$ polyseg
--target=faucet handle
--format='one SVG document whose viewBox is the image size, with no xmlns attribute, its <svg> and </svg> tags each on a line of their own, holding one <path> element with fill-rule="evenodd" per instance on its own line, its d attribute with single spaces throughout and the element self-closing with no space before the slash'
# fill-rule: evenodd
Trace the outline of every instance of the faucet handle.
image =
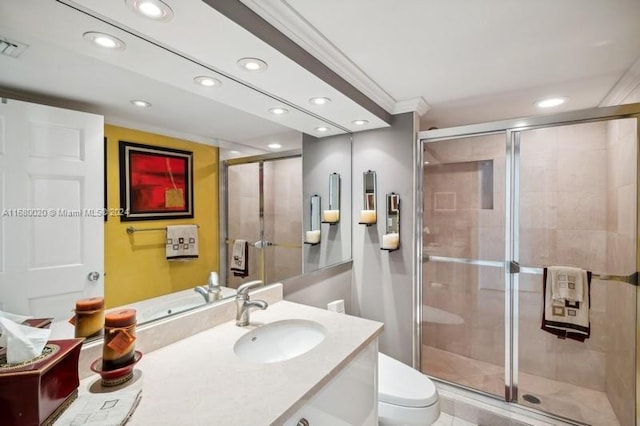
<svg viewBox="0 0 640 426">
<path fill-rule="evenodd" d="M 262 284 L 264 283 L 260 280 L 254 280 L 256 281 L 251 281 L 243 284 L 238 287 L 237 290 L 237 295 L 239 296 L 243 296 L 247 294 L 250 289 L 264 285 Z"/>
</svg>

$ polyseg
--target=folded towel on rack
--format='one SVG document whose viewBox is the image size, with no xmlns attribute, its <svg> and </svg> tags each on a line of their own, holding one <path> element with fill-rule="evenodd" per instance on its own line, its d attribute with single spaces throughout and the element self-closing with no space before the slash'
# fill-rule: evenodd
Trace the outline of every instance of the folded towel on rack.
<svg viewBox="0 0 640 426">
<path fill-rule="evenodd" d="M 198 229 L 197 225 L 175 225 L 173 226 L 167 226 L 166 239 L 166 258 L 170 261 L 188 261 L 197 259 L 199 255 L 198 240 Z"/>
<path fill-rule="evenodd" d="M 586 276 L 582 283 L 582 301 L 572 301 L 564 299 L 554 299 L 552 295 L 552 281 L 550 268 L 544 268 L 543 277 L 543 298 L 542 321 L 541 329 L 558 336 L 560 338 L 568 338 L 580 341 L 583 341 L 590 336 L 590 322 L 589 318 L 590 300 L 590 289 L 592 272 L 588 271 L 584 271 Z"/>
<path fill-rule="evenodd" d="M 587 278 L 587 271 L 579 268 L 560 266 L 553 266 L 548 268 L 548 274 L 551 281 L 551 295 L 554 301 L 583 302 L 584 289 Z"/>
<path fill-rule="evenodd" d="M 230 270 L 233 272 L 234 276 L 242 277 L 246 277 L 249 275 L 248 268 L 248 242 L 242 239 L 234 240 L 232 251 Z"/>
</svg>

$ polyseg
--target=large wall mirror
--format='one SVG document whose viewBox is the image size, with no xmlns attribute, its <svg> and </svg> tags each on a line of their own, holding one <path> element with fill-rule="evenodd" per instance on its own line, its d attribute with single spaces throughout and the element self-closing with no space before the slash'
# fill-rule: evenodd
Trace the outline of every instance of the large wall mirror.
<svg viewBox="0 0 640 426">
<path fill-rule="evenodd" d="M 41 269 L 36 280 L 43 290 L 42 297 L 24 303 L 20 313 L 66 321 L 73 315 L 74 300 L 99 295 L 103 287 L 107 308 L 133 304 L 139 306 L 139 322 L 154 320 L 204 303 L 204 298 L 193 289 L 197 286 L 206 285 L 211 272 L 228 265 L 220 248 L 223 232 L 218 225 L 220 162 L 223 155 L 240 157 L 267 153 L 266 142 L 295 141 L 281 149 L 303 148 L 301 193 L 306 193 L 309 179 L 315 179 L 318 164 L 330 164 L 323 156 L 336 160 L 318 176 L 317 193 L 327 194 L 331 172 L 341 175 L 340 217 L 350 218 L 351 136 L 333 122 L 324 122 L 316 115 L 290 104 L 285 118 L 271 119 L 269 110 L 277 99 L 254 86 L 224 73 L 216 73 L 211 66 L 190 54 L 181 54 L 163 45 L 153 28 L 160 24 L 133 17 L 139 24 L 134 32 L 107 13 L 124 2 L 24 0 L 11 0 L 0 4 L 0 38 L 18 46 L 19 57 L 0 55 L 0 97 L 18 100 L 96 114 L 105 117 L 104 136 L 92 141 L 94 152 L 98 143 L 101 154 L 94 171 L 99 183 L 89 190 L 108 194 L 95 208 L 106 207 L 112 214 L 99 225 L 104 227 L 104 239 L 88 238 L 81 249 L 100 253 L 104 264 L 88 265 L 81 278 L 86 281 L 84 289 L 56 291 L 56 277 Z M 195 214 L 193 219 L 128 222 L 119 221 L 119 169 L 117 145 L 120 140 L 193 152 Z M 197 262 L 168 263 L 164 255 L 166 243 L 165 228 L 173 224 L 196 224 L 199 228 L 200 257 Z M 351 256 L 350 220 L 341 220 L 339 226 L 326 231 L 332 242 L 321 258 L 305 251 L 301 257 L 302 266 L 293 275 L 349 260 Z M 91 45 L 86 34 L 92 32 L 110 33 L 126 44 L 124 48 L 106 52 Z M 0 272 L 0 310 L 13 310 L 6 295 L 17 290 L 21 279 L 8 275 L 5 270 Z M 309 196 L 301 195 L 298 243 L 302 246 Z M 302 126 L 331 128 L 323 138 L 304 134 Z M 3 248 L 11 247 L 25 235 L 4 233 Z M 202 76 L 214 76 L 213 86 L 198 85 Z M 176 307 L 168 300 L 175 293 L 183 294 Z M 145 109 L 134 104 L 135 100 L 145 100 L 152 104 Z M 192 7 L 209 7 L 201 1 L 188 0 Z M 93 15 L 88 7 L 105 8 Z M 142 305 L 148 298 L 160 303 Z M 10 226 L 5 217 L 4 227 Z"/>
</svg>

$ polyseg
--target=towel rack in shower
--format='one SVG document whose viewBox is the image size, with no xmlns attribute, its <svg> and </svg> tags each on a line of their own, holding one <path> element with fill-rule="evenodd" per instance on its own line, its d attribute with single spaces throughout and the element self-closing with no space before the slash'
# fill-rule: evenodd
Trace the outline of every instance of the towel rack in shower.
<svg viewBox="0 0 640 426">
<path fill-rule="evenodd" d="M 478 260 L 474 259 L 459 258 L 442 256 L 423 255 L 423 260 L 429 262 L 459 263 L 460 264 L 474 265 L 496 267 L 507 267 L 513 273 L 523 273 L 539 275 L 543 275 L 543 268 L 537 267 L 524 266 L 512 261 L 505 265 L 505 262 L 501 261 Z M 634 285 L 639 285 L 638 272 L 635 272 L 629 275 L 624 276 L 605 274 L 598 274 L 592 273 L 592 279 L 623 282 Z"/>
<path fill-rule="evenodd" d="M 132 234 L 136 232 L 153 231 L 166 231 L 167 227 L 146 228 L 136 228 L 132 226 L 128 226 L 125 231 L 129 234 Z M 199 225 L 195 225 L 198 227 L 199 229 Z"/>
<path fill-rule="evenodd" d="M 248 241 L 249 245 L 256 248 L 272 247 L 293 248 L 302 248 L 302 244 L 284 243 L 273 243 L 266 241 L 261 241 L 259 240 L 254 242 Z M 234 240 L 225 239 L 225 243 L 228 245 L 233 244 Z"/>
</svg>

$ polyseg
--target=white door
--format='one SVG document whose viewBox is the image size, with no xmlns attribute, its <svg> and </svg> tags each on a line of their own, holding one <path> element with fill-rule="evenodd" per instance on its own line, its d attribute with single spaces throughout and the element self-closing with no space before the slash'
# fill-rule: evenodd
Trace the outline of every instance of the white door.
<svg viewBox="0 0 640 426">
<path fill-rule="evenodd" d="M 104 204 L 104 167 L 103 116 L 11 100 L 3 99 L 0 105 L 0 310 L 42 317 L 53 317 L 58 320 L 71 318 L 76 299 L 103 295 L 104 245 L 104 218 L 101 214 Z"/>
</svg>

